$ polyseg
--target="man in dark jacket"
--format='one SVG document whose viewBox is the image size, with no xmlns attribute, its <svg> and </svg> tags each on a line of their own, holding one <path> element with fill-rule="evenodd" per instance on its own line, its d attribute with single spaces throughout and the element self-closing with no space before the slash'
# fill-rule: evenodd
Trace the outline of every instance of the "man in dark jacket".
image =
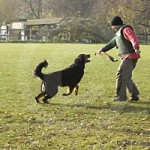
<svg viewBox="0 0 150 150">
<path fill-rule="evenodd" d="M 112 62 L 113 60 L 113 58 L 106 53 L 106 52 L 115 47 L 117 47 L 119 51 L 119 55 L 121 58 L 121 62 L 118 68 L 116 82 L 116 95 L 114 99 L 112 100 L 117 101 L 126 101 L 127 99 L 127 94 L 126 90 L 127 88 L 129 92 L 131 95 L 130 101 L 135 101 L 139 100 L 139 91 L 137 87 L 132 79 L 132 71 L 133 71 L 140 56 L 139 44 L 138 39 L 131 26 L 123 24 L 123 23 L 122 19 L 118 16 L 116 16 L 112 19 L 111 24 L 111 28 L 116 31 L 115 37 L 108 42 L 104 47 L 96 52 L 96 54 L 98 54 L 107 55 Z"/>
</svg>

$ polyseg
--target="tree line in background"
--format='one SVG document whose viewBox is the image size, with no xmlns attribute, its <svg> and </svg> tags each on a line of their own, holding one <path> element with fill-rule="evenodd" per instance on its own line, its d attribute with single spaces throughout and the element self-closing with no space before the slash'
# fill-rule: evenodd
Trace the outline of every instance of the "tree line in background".
<svg viewBox="0 0 150 150">
<path fill-rule="evenodd" d="M 126 24 L 130 24 L 134 28 L 136 32 L 140 33 L 145 31 L 150 32 L 150 0 L 108 0 L 110 1 L 102 0 L 10 0 L 0 0 L 0 24 L 4 23 L 10 20 L 20 19 L 24 18 L 29 19 L 37 18 L 36 19 L 53 17 L 72 18 L 71 21 L 66 20 L 66 24 L 63 23 L 60 27 L 65 30 L 72 30 L 71 32 L 76 36 L 78 36 L 78 33 L 81 33 L 81 30 L 84 31 L 81 36 L 85 34 L 87 37 L 90 32 L 93 32 L 89 35 L 94 37 L 97 35 L 102 39 L 100 40 L 107 40 L 112 33 L 110 29 L 110 21 L 114 15 L 120 15 Z M 82 21 L 83 18 L 88 21 Z"/>
</svg>

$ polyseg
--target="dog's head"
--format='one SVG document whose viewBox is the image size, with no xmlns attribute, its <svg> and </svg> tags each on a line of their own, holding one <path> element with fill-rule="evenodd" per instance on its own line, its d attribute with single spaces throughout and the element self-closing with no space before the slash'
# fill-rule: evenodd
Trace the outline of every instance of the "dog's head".
<svg viewBox="0 0 150 150">
<path fill-rule="evenodd" d="M 85 63 L 90 62 L 89 57 L 90 59 L 90 54 L 80 54 L 80 56 L 79 54 L 77 58 L 76 58 L 74 63 L 79 66 L 83 68 L 85 67 Z"/>
</svg>

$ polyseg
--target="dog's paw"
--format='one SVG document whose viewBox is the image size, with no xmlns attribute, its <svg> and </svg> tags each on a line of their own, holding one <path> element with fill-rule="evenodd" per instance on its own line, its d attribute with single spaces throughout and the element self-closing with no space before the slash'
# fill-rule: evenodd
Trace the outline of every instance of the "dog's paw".
<svg viewBox="0 0 150 150">
<path fill-rule="evenodd" d="M 39 100 L 36 96 L 35 98 L 36 102 L 39 103 L 41 102 Z"/>
<path fill-rule="evenodd" d="M 67 93 L 64 93 L 61 95 L 66 96 L 71 95 Z"/>
<path fill-rule="evenodd" d="M 62 96 L 67 96 L 67 94 L 65 93 L 63 93 Z"/>
<path fill-rule="evenodd" d="M 43 99 L 43 101 L 45 104 L 49 104 L 48 100 L 47 99 Z"/>
<path fill-rule="evenodd" d="M 45 104 L 49 104 L 49 102 L 47 101 L 45 102 L 43 103 Z"/>
</svg>

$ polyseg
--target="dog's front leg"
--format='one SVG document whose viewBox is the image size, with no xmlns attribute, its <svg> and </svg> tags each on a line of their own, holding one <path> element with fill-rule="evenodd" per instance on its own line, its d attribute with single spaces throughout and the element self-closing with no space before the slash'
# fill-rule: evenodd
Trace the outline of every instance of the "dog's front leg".
<svg viewBox="0 0 150 150">
<path fill-rule="evenodd" d="M 67 96 L 71 94 L 74 88 L 75 87 L 70 87 L 68 88 L 66 93 L 63 93 L 63 96 Z"/>
</svg>

